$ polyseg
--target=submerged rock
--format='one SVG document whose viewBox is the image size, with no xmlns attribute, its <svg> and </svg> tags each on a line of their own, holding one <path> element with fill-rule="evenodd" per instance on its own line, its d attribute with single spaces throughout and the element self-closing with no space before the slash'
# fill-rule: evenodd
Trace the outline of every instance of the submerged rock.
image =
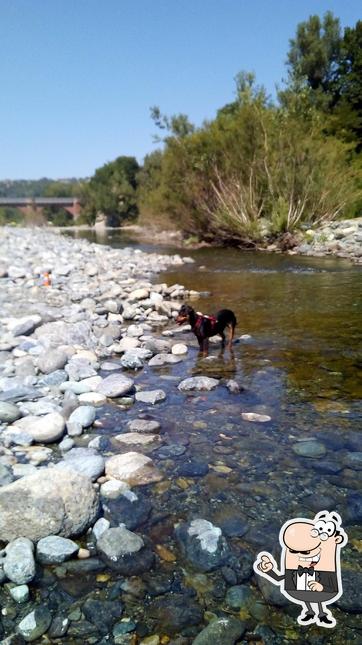
<svg viewBox="0 0 362 645">
<path fill-rule="evenodd" d="M 179 383 L 178 388 L 180 391 L 185 392 L 194 390 L 201 391 L 210 391 L 216 387 L 220 382 L 216 379 L 204 376 L 197 376 L 195 377 L 187 378 Z"/>
<path fill-rule="evenodd" d="M 17 628 L 18 633 L 23 637 L 26 642 L 31 642 L 41 637 L 48 629 L 51 623 L 52 617 L 48 608 L 44 605 L 40 605 L 22 619 Z"/>
<path fill-rule="evenodd" d="M 159 470 L 153 465 L 152 459 L 140 453 L 134 452 L 129 452 L 121 455 L 116 455 L 110 458 L 106 462 L 106 475 L 111 478 L 118 479 L 127 483 L 131 486 L 144 485 L 160 481 L 163 477 Z"/>
<path fill-rule="evenodd" d="M 192 645 L 234 645 L 244 633 L 246 629 L 246 624 L 231 615 L 230 617 L 224 617 L 213 620 L 201 631 L 193 641 Z"/>
<path fill-rule="evenodd" d="M 139 402 L 147 403 L 153 405 L 166 399 L 166 393 L 161 389 L 151 391 L 144 391 L 136 392 L 135 397 L 136 401 L 141 401 Z"/>
<path fill-rule="evenodd" d="M 311 440 L 300 441 L 292 446 L 293 452 L 300 456 L 304 457 L 313 458 L 319 458 L 325 456 L 327 451 L 325 445 L 320 442 L 316 440 L 311 439 Z"/>
<path fill-rule="evenodd" d="M 150 549 L 146 547 L 142 538 L 138 535 L 128 530 L 123 524 L 118 527 L 109 529 L 103 532 L 97 543 L 97 549 L 104 561 L 113 569 L 127 576 L 138 575 L 148 570 L 152 567 L 154 560 L 154 555 Z"/>
<path fill-rule="evenodd" d="M 230 552 L 228 546 L 220 528 L 215 526 L 210 522 L 204 519 L 193 519 L 190 523 L 182 523 L 175 526 L 175 534 L 183 555 L 198 571 L 206 572 L 222 566 L 225 562 Z"/>
</svg>

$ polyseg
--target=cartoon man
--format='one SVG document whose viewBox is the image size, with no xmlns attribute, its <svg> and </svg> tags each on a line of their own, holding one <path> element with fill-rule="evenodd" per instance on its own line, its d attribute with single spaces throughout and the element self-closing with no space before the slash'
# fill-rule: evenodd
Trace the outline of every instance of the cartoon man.
<svg viewBox="0 0 362 645">
<path fill-rule="evenodd" d="M 254 564 L 254 571 L 258 574 L 270 579 L 273 583 L 281 586 L 281 592 L 293 602 L 302 605 L 303 611 L 298 617 L 298 624 L 305 625 L 315 623 L 320 626 L 331 628 L 337 623 L 326 605 L 336 601 L 342 594 L 342 587 L 340 567 L 340 550 L 347 542 L 347 536 L 341 526 L 342 519 L 337 512 L 320 511 L 313 520 L 303 518 L 295 518 L 286 522 L 282 527 L 279 536 L 279 540 L 282 547 L 281 562 L 281 571 L 278 570 L 275 560 L 268 552 L 260 552 Z M 318 605 L 318 614 L 313 610 L 312 603 Z"/>
</svg>

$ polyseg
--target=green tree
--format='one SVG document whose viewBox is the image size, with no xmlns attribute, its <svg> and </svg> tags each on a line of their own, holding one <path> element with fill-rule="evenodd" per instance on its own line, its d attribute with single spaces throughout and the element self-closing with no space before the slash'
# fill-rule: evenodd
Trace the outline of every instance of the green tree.
<svg viewBox="0 0 362 645">
<path fill-rule="evenodd" d="M 289 81 L 292 86 L 297 87 L 305 82 L 313 90 L 320 89 L 324 92 L 328 92 L 334 79 L 339 59 L 341 47 L 341 31 L 339 19 L 334 17 L 329 10 L 324 16 L 322 22 L 318 15 L 310 16 L 308 20 L 298 25 L 295 39 L 290 39 L 290 49 L 288 55 Z"/>
<path fill-rule="evenodd" d="M 120 156 L 115 160 L 106 164 L 97 170 L 88 183 L 83 186 L 83 196 L 85 216 L 90 221 L 95 221 L 97 213 L 102 213 L 107 216 L 109 224 L 115 226 L 119 225 L 123 220 L 135 218 L 138 213 L 137 198 L 137 176 L 139 169 L 139 165 L 134 157 Z"/>
</svg>

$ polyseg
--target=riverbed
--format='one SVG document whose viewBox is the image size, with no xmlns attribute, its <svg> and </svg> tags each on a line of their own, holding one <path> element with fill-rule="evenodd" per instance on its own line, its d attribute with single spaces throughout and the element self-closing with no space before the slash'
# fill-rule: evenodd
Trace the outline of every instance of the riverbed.
<svg viewBox="0 0 362 645">
<path fill-rule="evenodd" d="M 94 569 L 75 565 L 45 567 L 34 583 L 32 601 L 46 603 L 54 615 L 66 617 L 70 626 L 66 636 L 47 642 L 74 644 L 135 643 L 189 645 L 211 619 L 236 617 L 242 626 L 235 643 L 359 643 L 362 637 L 358 613 L 361 609 L 361 407 L 361 269 L 341 259 L 312 258 L 208 248 L 187 252 L 195 262 L 172 265 L 150 279 L 155 283 L 177 284 L 200 293 L 191 300 L 196 309 L 209 314 L 226 307 L 235 311 L 238 322 L 233 350 L 222 350 L 218 341 L 211 343 L 208 357 L 200 357 L 194 336 L 190 332 L 176 333 L 173 322 L 155 329 L 156 337 L 185 343 L 189 352 L 178 362 L 126 372 L 141 391 L 162 389 L 167 397 L 154 405 L 113 400 L 97 408 L 95 424 L 74 440 L 79 447 L 85 447 L 98 436 L 98 451 L 107 458 L 117 453 L 113 439 L 137 418 L 160 423 L 162 444 L 152 444 L 144 449 L 162 474 L 162 481 L 137 488 L 139 501 L 133 526 L 157 556 L 152 571 L 129 577 L 93 561 Z M 321 509 L 338 510 L 350 540 L 342 552 L 342 576 L 345 593 L 331 608 L 337 622 L 337 628 L 301 627 L 296 623 L 297 608 L 281 596 L 277 589 L 253 573 L 252 564 L 259 551 L 268 550 L 279 560 L 278 532 L 285 521 L 294 517 L 310 518 Z M 218 567 L 199 567 L 182 548 L 174 527 L 192 522 L 198 517 L 221 529 L 229 551 L 228 559 Z M 141 243 L 115 232 L 102 238 L 79 231 L 74 235 L 117 248 L 126 246 L 147 252 L 176 253 L 174 248 Z M 212 391 L 179 391 L 180 381 L 195 376 L 206 376 L 219 381 Z M 105 634 L 104 625 L 112 625 L 111 609 L 120 598 L 123 606 L 123 622 L 115 636 L 111 626 Z M 113 503 L 108 514 L 112 526 L 123 520 L 127 508 Z M 7 625 L 17 621 L 16 606 L 6 599 Z M 81 537 L 82 544 L 95 554 L 90 534 Z"/>
<path fill-rule="evenodd" d="M 203 293 L 196 306 L 205 313 L 212 313 L 222 307 L 232 308 L 238 318 L 237 339 L 232 352 L 221 352 L 219 345 L 212 346 L 207 360 L 199 357 L 196 344 L 190 335 L 190 357 L 181 364 L 156 371 L 145 368 L 140 378 L 155 387 L 162 382 L 168 393 L 168 400 L 157 407 L 157 416 L 175 443 L 188 445 L 182 457 L 162 461 L 171 478 L 186 458 L 208 464 L 208 474 L 186 480 L 185 491 L 173 483 L 166 495 L 167 516 L 154 531 L 158 539 L 169 540 L 170 523 L 177 517 L 185 519 L 199 513 L 219 526 L 228 526 L 235 546 L 252 554 L 264 548 L 278 554 L 277 537 L 281 525 L 291 517 L 311 517 L 321 509 L 338 510 L 347 524 L 351 541 L 342 554 L 347 577 L 356 568 L 361 544 L 360 510 L 361 462 L 361 330 L 362 326 L 361 269 L 339 259 L 302 257 L 208 248 L 190 252 L 195 264 L 170 269 L 161 275 L 168 284 L 179 283 Z M 236 380 L 242 389 L 239 395 L 233 395 L 223 387 L 205 395 L 183 397 L 174 386 L 184 377 L 199 374 Z M 300 642 L 315 642 L 317 632 L 319 642 L 341 642 L 341 633 L 350 642 L 358 642 L 357 623 L 353 615 L 334 610 L 346 631 L 326 636 L 321 629 L 310 629 Z M 289 638 L 298 640 L 298 630 L 290 626 L 289 615 L 294 609 L 289 606 L 284 616 L 264 599 L 261 610 L 262 621 L 271 627 L 284 622 L 293 633 Z M 222 593 L 215 598 L 215 590 L 206 590 L 202 602 L 215 611 L 225 606 Z M 240 418 L 243 411 L 271 416 L 270 423 L 251 423 Z M 112 233 L 105 241 L 110 245 L 137 244 L 137 240 Z M 175 250 L 163 246 L 156 249 L 165 252 Z M 155 249 L 149 245 L 141 245 L 145 251 Z M 244 521 L 244 527 L 234 528 Z"/>
</svg>

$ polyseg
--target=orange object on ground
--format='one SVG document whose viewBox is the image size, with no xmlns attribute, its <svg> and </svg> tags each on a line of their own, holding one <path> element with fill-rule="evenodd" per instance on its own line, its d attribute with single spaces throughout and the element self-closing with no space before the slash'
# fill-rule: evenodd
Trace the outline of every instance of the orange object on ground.
<svg viewBox="0 0 362 645">
<path fill-rule="evenodd" d="M 51 286 L 51 277 L 49 272 L 44 272 L 43 275 L 43 286 Z"/>
</svg>

